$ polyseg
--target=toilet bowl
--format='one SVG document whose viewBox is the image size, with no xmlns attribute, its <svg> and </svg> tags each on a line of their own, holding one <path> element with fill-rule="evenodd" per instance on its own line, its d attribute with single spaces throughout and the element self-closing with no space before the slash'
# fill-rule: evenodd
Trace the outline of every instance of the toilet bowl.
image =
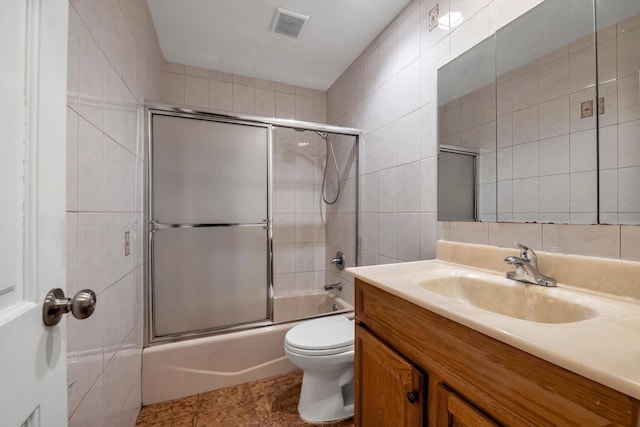
<svg viewBox="0 0 640 427">
<path fill-rule="evenodd" d="M 300 416 L 305 422 L 314 423 L 336 422 L 353 416 L 354 398 L 354 322 L 343 316 L 330 316 L 307 321 L 289 330 L 285 337 L 285 352 L 290 361 L 304 372 L 298 408 Z"/>
</svg>

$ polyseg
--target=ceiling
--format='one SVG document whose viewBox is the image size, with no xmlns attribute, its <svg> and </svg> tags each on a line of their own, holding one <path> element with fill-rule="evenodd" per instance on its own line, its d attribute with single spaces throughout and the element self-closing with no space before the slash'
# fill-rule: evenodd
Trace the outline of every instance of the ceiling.
<svg viewBox="0 0 640 427">
<path fill-rule="evenodd" d="M 408 4 L 410 0 L 147 0 L 165 60 L 220 71 L 322 90 L 327 89 L 401 10 Z M 277 6 L 311 17 L 298 39 L 271 32 L 270 27 Z"/>
</svg>

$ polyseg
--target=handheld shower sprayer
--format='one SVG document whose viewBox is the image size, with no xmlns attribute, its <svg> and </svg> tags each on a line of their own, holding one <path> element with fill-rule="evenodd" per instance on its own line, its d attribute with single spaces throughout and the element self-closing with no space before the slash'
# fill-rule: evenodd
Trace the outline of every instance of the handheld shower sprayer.
<svg viewBox="0 0 640 427">
<path fill-rule="evenodd" d="M 317 131 L 313 131 L 318 135 L 324 140 L 326 149 L 326 154 L 324 170 L 323 175 L 322 187 L 321 192 L 323 201 L 327 204 L 332 205 L 336 203 L 340 195 L 341 188 L 339 172 L 338 168 L 337 161 L 332 143 L 327 132 Z M 335 197 L 332 201 L 327 200 L 326 193 L 326 186 L 327 174 L 329 158 L 330 153 L 333 160 L 336 177 L 337 185 L 337 189 Z M 294 128 L 295 131 L 300 132 L 305 132 L 305 129 Z"/>
</svg>

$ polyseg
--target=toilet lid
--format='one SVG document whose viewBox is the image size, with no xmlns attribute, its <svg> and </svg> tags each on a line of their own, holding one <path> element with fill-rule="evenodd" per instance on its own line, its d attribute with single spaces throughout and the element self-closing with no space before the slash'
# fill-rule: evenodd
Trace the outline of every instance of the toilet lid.
<svg viewBox="0 0 640 427">
<path fill-rule="evenodd" d="M 321 318 L 307 321 L 289 330 L 286 335 L 285 340 L 289 346 L 302 349 L 315 350 L 331 349 L 352 346 L 354 342 L 354 325 L 352 321 L 343 316 L 329 316 Z"/>
</svg>

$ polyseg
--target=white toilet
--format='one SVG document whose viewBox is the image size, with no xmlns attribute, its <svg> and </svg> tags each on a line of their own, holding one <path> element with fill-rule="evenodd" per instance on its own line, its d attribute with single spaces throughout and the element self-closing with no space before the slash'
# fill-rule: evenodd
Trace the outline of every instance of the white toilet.
<svg viewBox="0 0 640 427">
<path fill-rule="evenodd" d="M 339 421 L 353 416 L 354 400 L 354 322 L 345 317 L 338 315 L 309 320 L 289 330 L 285 337 L 285 353 L 292 363 L 304 371 L 298 410 L 301 417 L 307 423 L 326 423 Z"/>
</svg>

